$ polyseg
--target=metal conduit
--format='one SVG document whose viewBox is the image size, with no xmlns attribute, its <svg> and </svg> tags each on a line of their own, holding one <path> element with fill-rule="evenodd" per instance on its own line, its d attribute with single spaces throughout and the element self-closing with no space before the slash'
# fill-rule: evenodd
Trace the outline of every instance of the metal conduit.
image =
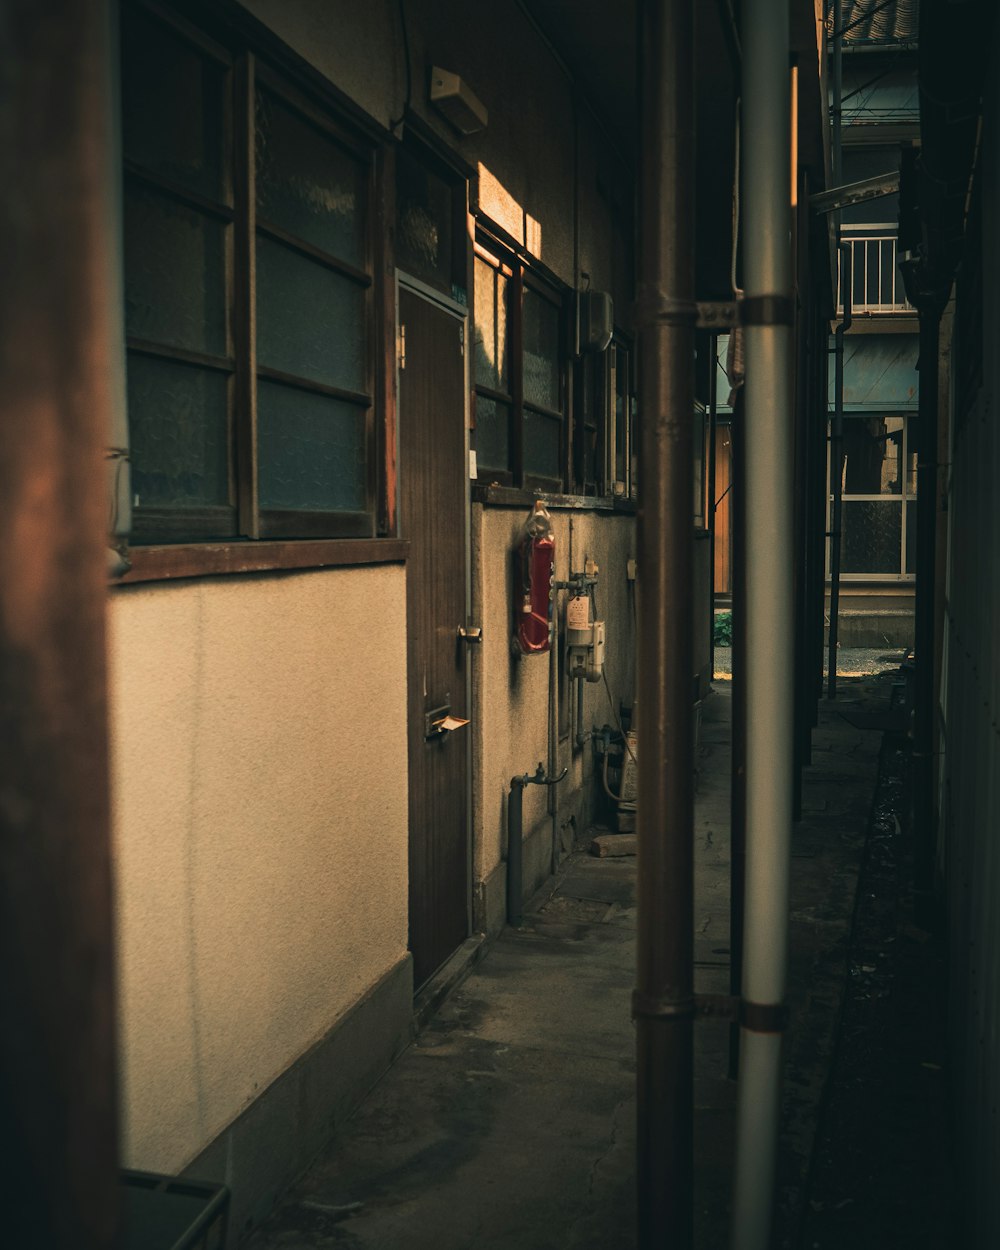
<svg viewBox="0 0 1000 1250">
<path fill-rule="evenodd" d="M 744 122 L 744 309 L 757 306 L 761 315 L 745 318 L 746 403 L 746 699 L 754 730 L 747 735 L 744 957 L 732 1246 L 737 1250 L 765 1250 L 770 1245 L 779 1107 L 782 1011 L 786 980 L 788 891 L 794 755 L 793 435 L 791 381 L 792 341 L 792 281 L 789 180 L 790 156 L 789 20 L 787 0 L 746 0 L 743 10 Z"/>
<path fill-rule="evenodd" d="M 692 1243 L 693 1027 L 693 625 L 689 598 L 692 579 L 694 358 L 695 321 L 693 180 L 694 176 L 693 0 L 650 0 L 642 7 L 638 327 L 643 476 L 638 519 L 639 609 L 638 631 L 639 733 L 644 759 L 639 773 L 638 956 L 633 1008 L 637 1035 L 637 1215 L 639 1247 L 688 1249 Z"/>
</svg>

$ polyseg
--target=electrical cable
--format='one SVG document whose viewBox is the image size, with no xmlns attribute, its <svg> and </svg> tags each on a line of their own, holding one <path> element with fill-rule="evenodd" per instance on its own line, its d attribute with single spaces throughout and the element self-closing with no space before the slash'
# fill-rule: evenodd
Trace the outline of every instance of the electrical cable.
<svg viewBox="0 0 1000 1250">
<path fill-rule="evenodd" d="M 406 91 L 402 112 L 399 118 L 390 122 L 390 129 L 393 133 L 398 126 L 402 124 L 411 106 L 412 100 L 412 73 L 409 41 L 404 0 L 398 0 L 398 6 L 405 63 L 406 81 Z"/>
</svg>

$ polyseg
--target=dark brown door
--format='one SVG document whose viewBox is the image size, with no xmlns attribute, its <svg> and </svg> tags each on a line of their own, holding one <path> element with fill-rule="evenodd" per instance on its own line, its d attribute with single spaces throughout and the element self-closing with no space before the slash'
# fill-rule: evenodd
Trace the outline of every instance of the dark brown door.
<svg viewBox="0 0 1000 1250">
<path fill-rule="evenodd" d="M 400 502 L 402 534 L 410 541 L 407 580 L 409 789 L 409 936 L 416 986 L 422 985 L 468 935 L 467 755 L 469 727 L 442 732 L 436 723 L 448 715 L 459 718 L 467 716 L 464 648 L 458 632 L 465 623 L 466 462 L 465 457 L 463 322 L 434 303 L 401 287 L 399 295 L 401 342 L 399 382 Z"/>
</svg>

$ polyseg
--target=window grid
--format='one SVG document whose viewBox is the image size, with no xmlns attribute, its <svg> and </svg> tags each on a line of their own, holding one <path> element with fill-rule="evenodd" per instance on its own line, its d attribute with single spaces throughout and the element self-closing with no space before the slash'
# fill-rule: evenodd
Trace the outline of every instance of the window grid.
<svg viewBox="0 0 1000 1250">
<path fill-rule="evenodd" d="M 154 217 L 160 204 L 179 221 L 143 233 L 136 209 L 135 246 L 126 248 L 127 341 L 136 484 L 134 542 L 170 542 L 228 538 L 365 537 L 374 535 L 377 498 L 374 355 L 378 333 L 374 284 L 376 171 L 375 150 L 341 129 L 323 106 L 300 94 L 281 75 L 258 63 L 250 48 L 224 49 L 180 18 L 136 1 L 123 11 L 123 124 L 125 128 L 124 186 L 127 197 L 149 199 Z M 361 234 L 358 255 L 345 257 L 269 217 L 258 217 L 255 190 L 258 93 L 265 93 L 319 141 L 340 154 L 357 181 L 359 198 L 348 224 Z M 359 339 L 355 373 L 345 381 L 258 360 L 260 329 L 267 322 L 270 294 L 258 292 L 259 248 L 264 245 L 328 285 L 328 323 Z M 296 446 L 290 426 L 278 442 L 261 438 L 259 394 L 266 385 L 304 398 L 294 414 L 307 439 L 298 443 L 298 463 L 287 475 L 292 506 L 261 507 L 261 446 Z M 204 161 L 166 170 L 153 140 L 177 147 L 163 121 L 171 107 L 219 164 L 217 186 Z M 203 312 L 203 342 L 186 341 L 169 327 L 170 295 L 192 297 L 194 318 L 202 304 L 221 304 L 221 338 Z M 162 82 L 164 74 L 155 56 L 164 43 L 180 61 L 186 60 L 185 87 L 195 78 L 195 89 L 145 90 L 143 52 Z M 338 486 L 307 455 L 317 437 L 332 470 L 345 437 L 353 454 Z M 181 389 L 142 381 L 152 368 L 197 387 L 186 409 Z M 170 229 L 181 239 L 180 265 L 156 260 Z M 159 458 L 195 461 L 192 472 L 162 472 Z M 210 242 L 221 236 L 221 256 L 207 263 L 211 247 L 195 238 L 200 221 Z M 147 150 L 131 151 L 129 140 L 147 125 Z M 182 488 L 189 478 L 210 499 L 200 500 Z M 217 96 L 196 87 L 201 78 L 212 87 L 221 75 Z M 137 280 L 141 298 L 128 299 L 130 278 Z M 225 413 L 206 408 L 209 391 Z M 204 280 L 184 283 L 186 266 Z M 327 335 L 331 356 L 341 334 Z"/>
<path fill-rule="evenodd" d="M 911 458 L 914 454 L 910 446 L 910 420 L 906 414 L 893 414 L 881 419 L 890 420 L 895 418 L 901 420 L 899 447 L 899 463 L 901 470 L 900 490 L 896 492 L 849 492 L 842 490 L 842 505 L 859 504 L 878 504 L 899 509 L 900 529 L 898 567 L 892 571 L 870 572 L 844 571 L 844 523 L 842 519 L 841 554 L 841 581 L 873 582 L 892 580 L 910 582 L 914 581 L 915 537 L 917 506 L 915 467 L 911 468 Z M 828 533 L 832 527 L 832 494 L 828 490 L 827 499 L 826 526 Z M 826 544 L 826 579 L 831 578 L 831 550 L 832 540 L 828 537 Z M 844 421 L 872 419 L 866 414 L 845 414 Z M 828 443 L 827 482 L 831 482 L 832 472 Z M 845 459 L 843 474 L 846 479 L 847 467 Z M 891 438 L 892 430 L 886 436 Z"/>
</svg>

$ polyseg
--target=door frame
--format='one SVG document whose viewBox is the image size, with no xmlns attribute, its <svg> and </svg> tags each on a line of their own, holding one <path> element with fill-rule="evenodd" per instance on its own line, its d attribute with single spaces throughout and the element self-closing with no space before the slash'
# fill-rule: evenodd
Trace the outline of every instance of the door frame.
<svg viewBox="0 0 1000 1250">
<path fill-rule="evenodd" d="M 471 445 L 470 417 L 471 353 L 469 347 L 469 307 L 396 267 L 394 289 L 394 309 L 396 332 L 395 375 L 397 415 L 396 442 L 396 456 L 399 461 L 399 424 L 403 415 L 399 404 L 400 384 L 400 354 L 398 337 L 400 324 L 399 297 L 401 288 L 424 300 L 449 315 L 462 326 L 463 337 L 463 462 L 465 466 L 465 481 L 463 495 L 463 568 L 465 624 L 471 624 L 472 610 L 471 524 L 471 497 L 469 473 Z M 473 826 L 473 743 L 471 739 L 466 754 L 465 798 L 466 814 L 466 938 L 471 937 L 473 930 L 474 831 Z M 465 672 L 467 705 L 472 739 L 478 738 L 480 730 L 478 708 L 473 677 L 475 661 L 475 646 L 466 646 L 465 651 Z M 397 509 L 399 486 L 397 481 Z"/>
</svg>

